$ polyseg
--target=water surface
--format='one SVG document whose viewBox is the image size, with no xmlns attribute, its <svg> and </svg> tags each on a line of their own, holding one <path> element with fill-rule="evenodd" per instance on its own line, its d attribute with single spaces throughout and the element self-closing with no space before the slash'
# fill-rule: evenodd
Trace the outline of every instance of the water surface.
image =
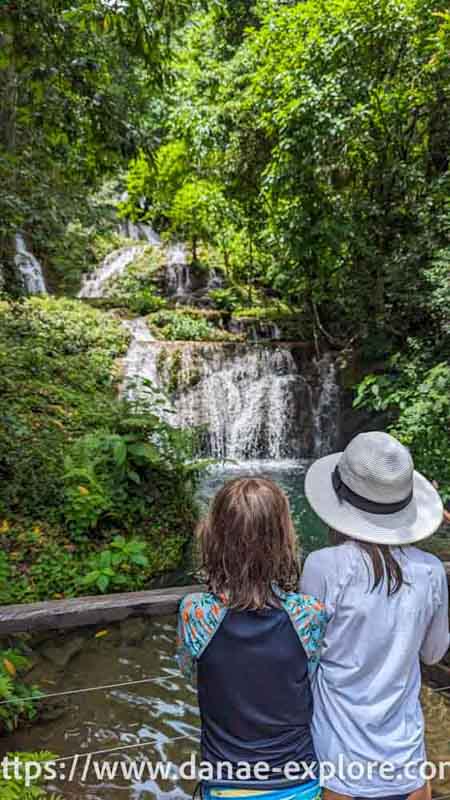
<svg viewBox="0 0 450 800">
<path fill-rule="evenodd" d="M 302 547 L 305 554 L 324 546 L 328 543 L 328 535 L 327 528 L 313 511 L 307 502 L 304 493 L 304 481 L 306 472 L 311 461 L 306 460 L 254 460 L 242 462 L 229 462 L 212 467 L 204 478 L 199 493 L 200 504 L 203 510 L 207 507 L 208 501 L 223 484 L 227 480 L 239 477 L 250 476 L 266 477 L 278 483 L 288 496 L 293 517 Z"/>
<path fill-rule="evenodd" d="M 69 635 L 53 635 L 52 644 L 58 643 L 60 652 L 76 639 L 80 649 L 64 669 L 57 669 L 48 658 L 42 658 L 36 668 L 35 677 L 39 679 L 43 690 L 48 692 L 151 679 L 151 683 L 75 695 L 65 699 L 65 713 L 59 719 L 37 724 L 5 740 L 8 750 L 31 751 L 44 748 L 63 756 L 109 750 L 126 745 L 132 745 L 128 750 L 93 757 L 127 763 L 133 760 L 139 765 L 144 759 L 179 764 L 189 759 L 191 752 L 198 752 L 199 730 L 199 715 L 194 687 L 181 676 L 175 664 L 175 621 L 173 617 L 151 620 L 143 618 L 133 619 L 107 629 L 108 633 L 97 638 L 98 629 L 89 628 Z M 151 798 L 185 798 L 193 794 L 194 784 L 188 780 L 180 780 L 175 774 L 168 780 L 160 778 L 156 781 L 146 778 L 127 781 L 118 776 L 113 780 L 98 780 L 92 767 L 84 784 L 80 781 L 85 760 L 81 758 L 73 782 L 55 781 L 54 786 L 65 800 L 147 800 Z M 450 761 L 449 730 L 450 700 L 425 688 L 423 693 L 430 758 Z M 434 788 L 443 794 L 450 793 L 450 770 L 448 780 Z M 71 760 L 60 767 L 69 774 Z M 46 651 L 45 642 L 39 649 Z"/>
</svg>

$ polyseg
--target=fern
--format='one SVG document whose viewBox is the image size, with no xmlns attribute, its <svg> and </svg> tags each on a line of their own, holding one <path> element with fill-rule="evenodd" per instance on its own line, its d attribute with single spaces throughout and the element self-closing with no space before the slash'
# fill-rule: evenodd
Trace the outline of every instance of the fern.
<svg viewBox="0 0 450 800">
<path fill-rule="evenodd" d="M 37 778 L 31 778 L 27 782 L 22 769 L 18 770 L 20 777 L 16 779 L 13 775 L 12 761 L 16 759 L 23 765 L 30 762 L 44 765 L 45 762 L 53 762 L 56 757 L 53 753 L 45 752 L 25 753 L 9 753 L 6 757 L 11 764 L 7 774 L 5 767 L 0 770 L 0 796 L 1 800 L 62 800 L 61 797 L 47 791 L 42 784 L 44 783 L 45 775 L 44 769 L 41 777 Z M 26 787 L 26 782 L 31 784 Z"/>
<path fill-rule="evenodd" d="M 38 687 L 26 683 L 21 680 L 20 674 L 29 668 L 31 662 L 17 649 L 10 648 L 5 650 L 0 650 L 0 699 L 10 701 L 4 705 L 0 705 L 0 733 L 5 731 L 11 732 L 17 728 L 23 719 L 30 720 L 36 718 L 38 706 L 37 701 L 41 696 Z M 0 799 L 4 797 L 0 794 Z"/>
</svg>

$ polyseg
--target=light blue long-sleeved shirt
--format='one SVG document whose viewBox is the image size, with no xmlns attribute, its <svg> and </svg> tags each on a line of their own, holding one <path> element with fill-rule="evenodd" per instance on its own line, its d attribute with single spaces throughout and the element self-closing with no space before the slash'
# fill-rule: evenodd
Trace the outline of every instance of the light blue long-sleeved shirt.
<svg viewBox="0 0 450 800">
<path fill-rule="evenodd" d="M 372 576 L 370 560 L 354 542 L 313 552 L 306 560 L 300 586 L 302 592 L 313 594 L 324 603 L 330 616 L 320 662 L 313 681 L 314 708 L 313 737 L 319 760 L 344 765 L 354 762 L 391 762 L 394 766 L 393 777 L 381 775 L 378 767 L 373 765 L 371 777 L 353 778 L 346 773 L 323 781 L 325 786 L 339 793 L 374 798 L 411 792 L 424 784 L 417 767 L 406 775 L 405 766 L 425 761 L 424 725 L 419 696 L 421 684 L 420 660 L 427 664 L 437 663 L 449 648 L 448 591 L 447 579 L 442 563 L 432 555 L 410 546 L 393 552 L 401 563 L 407 583 L 395 595 L 388 597 L 385 583 L 371 592 Z"/>
</svg>

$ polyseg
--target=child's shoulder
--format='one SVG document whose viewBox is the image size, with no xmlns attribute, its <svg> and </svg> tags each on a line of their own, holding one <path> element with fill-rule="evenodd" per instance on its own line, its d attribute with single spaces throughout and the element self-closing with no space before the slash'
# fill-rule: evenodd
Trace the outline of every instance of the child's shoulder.
<svg viewBox="0 0 450 800">
<path fill-rule="evenodd" d="M 205 592 L 199 591 L 190 593 L 184 596 L 180 602 L 179 611 L 186 611 L 196 607 L 200 606 L 209 602 L 212 595 L 210 592 Z"/>
<path fill-rule="evenodd" d="M 409 562 L 414 564 L 420 567 L 428 569 L 436 577 L 446 576 L 446 569 L 441 559 L 433 553 L 426 551 L 412 545 L 403 549 L 403 554 Z"/>
<path fill-rule="evenodd" d="M 295 617 L 302 617 L 304 620 L 315 617 L 322 618 L 326 616 L 325 604 L 312 595 L 301 592 L 282 592 L 280 597 L 290 614 Z"/>
<path fill-rule="evenodd" d="M 187 595 L 182 599 L 179 608 L 179 616 L 184 623 L 191 626 L 198 627 L 206 624 L 211 626 L 218 622 L 226 611 L 226 607 L 220 598 L 211 592 L 195 592 Z"/>
<path fill-rule="evenodd" d="M 309 669 L 312 673 L 317 665 L 328 619 L 325 605 L 314 596 L 300 592 L 282 592 L 279 597 L 290 617 L 294 628 L 300 640 L 309 662 Z"/>
<path fill-rule="evenodd" d="M 189 652 L 190 656 L 198 659 L 217 630 L 227 610 L 220 598 L 210 592 L 195 592 L 185 596 L 180 603 L 178 619 L 178 646 L 186 648 Z"/>
</svg>

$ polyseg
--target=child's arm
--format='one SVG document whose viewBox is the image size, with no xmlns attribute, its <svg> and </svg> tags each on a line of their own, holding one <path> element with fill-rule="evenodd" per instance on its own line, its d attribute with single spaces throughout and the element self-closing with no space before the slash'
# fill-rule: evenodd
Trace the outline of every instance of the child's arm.
<svg viewBox="0 0 450 800">
<path fill-rule="evenodd" d="M 226 606 L 212 594 L 199 592 L 185 596 L 181 602 L 178 613 L 177 644 L 176 658 L 179 668 L 187 678 L 192 678 L 196 671 L 196 664 L 216 632 L 226 613 Z"/>
<path fill-rule="evenodd" d="M 188 632 L 189 618 L 189 607 L 190 599 L 187 597 L 181 601 L 178 613 L 177 626 L 176 653 L 176 660 L 179 668 L 183 675 L 189 679 L 193 677 L 195 670 L 195 659 L 190 644 Z"/>
<path fill-rule="evenodd" d="M 449 617 L 448 608 L 449 604 L 447 576 L 443 564 L 438 565 L 439 570 L 438 583 L 436 590 L 436 607 L 431 621 L 422 644 L 420 655 L 422 661 L 426 664 L 430 665 L 439 662 L 448 650 L 450 644 L 449 629 Z"/>
</svg>

